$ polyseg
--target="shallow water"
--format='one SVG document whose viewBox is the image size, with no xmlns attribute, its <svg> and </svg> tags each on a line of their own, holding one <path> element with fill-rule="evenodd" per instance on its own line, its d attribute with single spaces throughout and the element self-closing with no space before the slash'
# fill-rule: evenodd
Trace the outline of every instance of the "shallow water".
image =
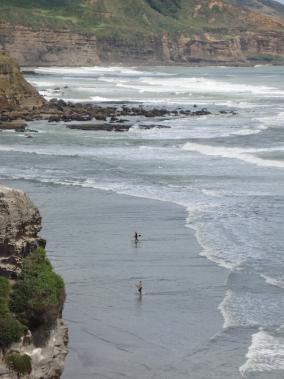
<svg viewBox="0 0 284 379">
<path fill-rule="evenodd" d="M 110 190 L 123 194 L 166 201 L 181 205 L 187 210 L 186 224 L 193 229 L 202 248 L 201 254 L 231 271 L 219 308 L 224 320 L 224 329 L 235 330 L 240 337 L 236 346 L 246 345 L 247 356 L 239 364 L 241 375 L 253 377 L 263 371 L 267 375 L 278 375 L 284 366 L 283 341 L 281 327 L 284 323 L 283 270 L 284 266 L 283 249 L 284 244 L 283 225 L 284 203 L 284 107 L 284 67 L 228 68 L 143 67 L 127 69 L 119 68 L 37 68 L 34 75 L 26 76 L 47 98 L 58 97 L 71 100 L 113 103 L 117 104 L 133 101 L 145 104 L 171 108 L 180 107 L 192 110 L 195 103 L 199 108 L 206 107 L 214 114 L 204 117 L 177 117 L 154 120 L 136 118 L 132 129 L 127 133 L 87 132 L 66 129 L 63 124 L 31 123 L 31 128 L 39 131 L 33 139 L 26 139 L 22 133 L 1 133 L 0 156 L 1 162 L 0 177 L 4 179 L 21 179 L 48 184 Z M 138 125 L 153 122 L 171 127 L 168 129 L 141 130 Z M 219 110 L 235 110 L 237 115 L 217 114 Z"/>
</svg>

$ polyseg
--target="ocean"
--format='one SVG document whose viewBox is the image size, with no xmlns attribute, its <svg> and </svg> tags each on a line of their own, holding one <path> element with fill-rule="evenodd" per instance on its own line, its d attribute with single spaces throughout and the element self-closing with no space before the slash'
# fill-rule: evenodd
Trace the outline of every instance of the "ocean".
<svg viewBox="0 0 284 379">
<path fill-rule="evenodd" d="M 48 187 L 73 188 L 108 191 L 137 198 L 157 200 L 178 205 L 185 210 L 184 225 L 193 230 L 200 247 L 200 255 L 226 270 L 228 277 L 218 309 L 223 319 L 223 332 L 236 331 L 236 335 L 245 336 L 246 351 L 235 375 L 245 377 L 282 378 L 284 369 L 284 150 L 284 67 L 257 66 L 248 68 L 210 67 L 159 67 L 29 68 L 24 76 L 48 99 L 59 98 L 67 101 L 86 102 L 108 105 L 141 104 L 147 107 L 192 110 L 206 108 L 212 113 L 206 116 L 195 117 L 174 115 L 156 119 L 132 117 L 133 125 L 127 133 L 69 130 L 63 123 L 31 122 L 29 127 L 38 131 L 32 138 L 25 138 L 25 133 L 2 132 L 0 136 L 0 179 L 4 181 L 14 180 L 29 183 L 39 183 Z M 189 376 L 171 374 L 170 378 L 184 378 Z M 142 127 L 153 123 L 157 126 L 148 130 Z M 110 375 L 104 377 L 116 379 L 120 376 Z M 222 379 L 226 377 L 208 376 Z"/>
</svg>

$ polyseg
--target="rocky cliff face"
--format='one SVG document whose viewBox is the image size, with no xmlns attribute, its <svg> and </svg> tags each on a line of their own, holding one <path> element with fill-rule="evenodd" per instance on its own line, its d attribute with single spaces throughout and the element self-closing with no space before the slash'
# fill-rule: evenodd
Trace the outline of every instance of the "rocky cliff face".
<svg viewBox="0 0 284 379">
<path fill-rule="evenodd" d="M 37 30 L 27 27 L 17 26 L 13 27 L 7 24 L 0 24 L 0 48 L 4 49 L 16 59 L 20 65 L 52 65 L 83 66 L 96 65 L 102 63 L 142 64 L 173 63 L 214 63 L 219 64 L 226 63 L 245 64 L 251 61 L 266 59 L 277 62 L 284 62 L 284 30 L 268 30 L 237 33 L 224 37 L 220 31 L 194 34 L 190 36 L 183 34 L 173 38 L 166 33 L 146 38 L 141 37 L 136 40 L 130 40 L 115 36 L 102 37 L 97 41 L 96 35 L 75 33 L 67 30 L 61 31 L 53 31 L 46 29 Z M 22 102 L 23 106 L 36 106 L 41 105 L 43 100 L 29 87 L 17 84 L 17 89 L 21 88 L 30 95 Z M 0 102 L 12 105 L 22 103 L 18 95 L 1 95 L 4 73 L 1 74 L 1 62 L 0 65 Z M 2 72 L 6 70 L 11 66 L 2 66 Z M 14 72 L 14 76 L 18 77 L 18 72 Z M 19 78 L 16 83 L 20 83 Z"/>
<path fill-rule="evenodd" d="M 221 64 L 225 63 L 244 64 L 257 61 L 277 63 L 284 62 L 284 5 L 271 0 L 190 0 L 186 1 L 176 0 L 63 0 L 44 1 L 26 0 L 2 0 L 0 4 L 0 48 L 7 50 L 21 65 L 65 65 L 72 66 L 104 64 L 115 64 L 202 63 Z"/>
<path fill-rule="evenodd" d="M 10 278 L 16 279 L 21 270 L 23 258 L 38 246 L 45 246 L 45 241 L 38 234 L 41 228 L 41 218 L 38 210 L 24 192 L 0 185 L 0 274 Z M 58 319 L 56 324 L 46 335 L 46 331 L 38 330 L 33 332 L 33 344 L 26 346 L 22 342 L 12 345 L 11 349 L 30 355 L 32 359 L 32 372 L 28 379 L 55 379 L 60 378 L 63 370 L 65 358 L 67 354 L 68 331 L 62 320 Z M 13 379 L 14 377 L 6 367 L 3 361 L 3 354 L 0 349 L 0 379 Z"/>
<path fill-rule="evenodd" d="M 0 46 L 0 110 L 7 109 L 11 110 L 39 108 L 45 104 L 45 100 L 41 97 L 31 85 L 27 83 L 21 75 L 19 68 L 15 61 L 9 57 L 6 53 L 2 52 Z"/>
<path fill-rule="evenodd" d="M 0 185 L 0 274 L 9 277 L 15 277 L 20 271 L 23 258 L 30 252 L 39 246 L 45 246 L 45 241 L 37 235 L 41 228 L 41 218 L 38 210 L 27 196 L 21 191 L 11 189 Z"/>
<path fill-rule="evenodd" d="M 68 29 L 55 29 L 55 30 L 44 28 L 36 29 L 19 25 L 3 24 L 0 23 L 0 48 L 6 51 L 21 65 L 52 65 L 56 64 L 73 66 L 80 65 L 88 66 L 100 63 L 96 48 L 96 36 L 91 34 L 70 32 Z"/>
<path fill-rule="evenodd" d="M 67 348 L 68 342 L 68 330 L 62 320 L 58 319 L 57 323 L 51 332 L 49 337 L 43 346 L 31 344 L 27 346 L 22 343 L 14 344 L 11 346 L 11 350 L 16 351 L 22 354 L 28 354 L 32 359 L 32 371 L 30 375 L 26 376 L 21 376 L 22 379 L 58 379 L 61 377 L 64 367 L 64 362 L 69 349 Z M 15 377 L 7 368 L 3 361 L 3 354 L 0 349 L 0 379 L 15 379 Z"/>
</svg>

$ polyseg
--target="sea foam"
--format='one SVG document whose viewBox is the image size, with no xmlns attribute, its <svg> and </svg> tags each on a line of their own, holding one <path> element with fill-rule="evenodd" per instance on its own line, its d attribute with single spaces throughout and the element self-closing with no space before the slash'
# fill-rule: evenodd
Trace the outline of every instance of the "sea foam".
<svg viewBox="0 0 284 379">
<path fill-rule="evenodd" d="M 245 364 L 240 367 L 240 372 L 243 377 L 247 377 L 251 372 L 261 372 L 277 370 L 284 370 L 284 336 L 275 336 L 264 330 L 261 330 L 252 336 L 252 343 L 250 347 L 246 356 L 247 360 Z"/>
</svg>

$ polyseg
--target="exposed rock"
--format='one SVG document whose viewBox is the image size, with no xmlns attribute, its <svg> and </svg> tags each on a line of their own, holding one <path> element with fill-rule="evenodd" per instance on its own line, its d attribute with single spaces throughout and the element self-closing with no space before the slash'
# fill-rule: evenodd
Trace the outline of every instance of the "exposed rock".
<svg viewBox="0 0 284 379">
<path fill-rule="evenodd" d="M 5 53 L 0 51 L 0 110 L 7 109 L 11 111 L 19 109 L 35 109 L 43 106 L 46 102 L 37 92 L 22 76 L 19 68 L 17 64 Z"/>
<path fill-rule="evenodd" d="M 127 131 L 131 128 L 132 125 L 127 125 L 120 123 L 94 123 L 92 124 L 71 124 L 65 125 L 70 129 L 75 129 L 89 131 L 114 131 L 118 132 Z"/>
<path fill-rule="evenodd" d="M 134 41 L 123 39 L 118 39 L 114 36 L 100 38 L 98 43 L 96 34 L 76 33 L 68 29 L 58 30 L 41 29 L 37 30 L 26 26 L 0 24 L 0 48 L 5 50 L 22 65 L 47 65 L 90 66 L 97 65 L 103 62 L 108 64 L 115 63 L 123 64 L 136 63 L 168 64 L 177 63 L 195 63 L 236 64 L 243 65 L 255 60 L 253 55 L 258 55 L 258 59 L 265 61 L 264 55 L 269 55 L 270 61 L 284 61 L 284 23 L 247 11 L 241 11 L 241 17 L 245 23 L 249 20 L 265 30 L 253 31 L 243 31 L 238 27 L 233 30 L 218 29 L 207 32 L 185 34 L 183 33 L 171 38 L 165 33 L 151 37 Z"/>
<path fill-rule="evenodd" d="M 33 250 L 39 246 L 45 246 L 45 241 L 37 235 L 41 229 L 41 218 L 38 210 L 24 192 L 0 185 L 0 274 L 15 279 L 21 270 L 23 258 Z M 68 335 L 68 331 L 62 320 L 58 318 L 56 323 L 51 330 L 33 330 L 32 343 L 28 345 L 21 342 L 11 346 L 11 350 L 19 351 L 22 354 L 27 354 L 31 356 L 32 360 L 32 373 L 26 379 L 59 379 L 62 373 L 64 365 L 64 361 L 67 354 Z M 15 377 L 6 367 L 4 361 L 3 353 L 0 349 L 0 379 L 14 379 Z"/>
<path fill-rule="evenodd" d="M 21 132 L 25 131 L 27 125 L 25 121 L 17 120 L 13 120 L 15 121 L 10 121 L 2 122 L 0 120 L 0 130 L 13 130 Z"/>
<path fill-rule="evenodd" d="M 0 274 L 3 275 L 13 277 L 20 272 L 23 258 L 31 251 L 35 249 L 36 247 L 45 245 L 45 241 L 37 235 L 41 229 L 41 218 L 38 210 L 27 196 L 22 191 L 8 188 L 0 185 Z"/>
<path fill-rule="evenodd" d="M 0 48 L 8 51 L 13 58 L 21 65 L 38 65 L 43 64 L 56 65 L 94 65 L 99 63 L 99 58 L 96 51 L 96 36 L 88 34 L 72 32 L 67 29 L 56 30 L 41 28 L 37 30 L 30 27 L 0 23 L 0 38 L 1 36 Z"/>
<path fill-rule="evenodd" d="M 34 379 L 58 379 L 61 377 L 64 367 L 64 362 L 68 352 L 68 330 L 64 323 L 61 319 L 58 319 L 54 328 L 50 331 L 49 338 L 43 346 L 38 346 L 33 343 L 29 345 L 23 344 L 23 342 L 11 345 L 11 350 L 31 356 L 32 360 L 32 373 L 26 377 L 21 378 Z M 0 379 L 13 379 L 15 378 L 12 373 L 8 370 L 3 361 L 3 356 L 0 352 Z"/>
</svg>

